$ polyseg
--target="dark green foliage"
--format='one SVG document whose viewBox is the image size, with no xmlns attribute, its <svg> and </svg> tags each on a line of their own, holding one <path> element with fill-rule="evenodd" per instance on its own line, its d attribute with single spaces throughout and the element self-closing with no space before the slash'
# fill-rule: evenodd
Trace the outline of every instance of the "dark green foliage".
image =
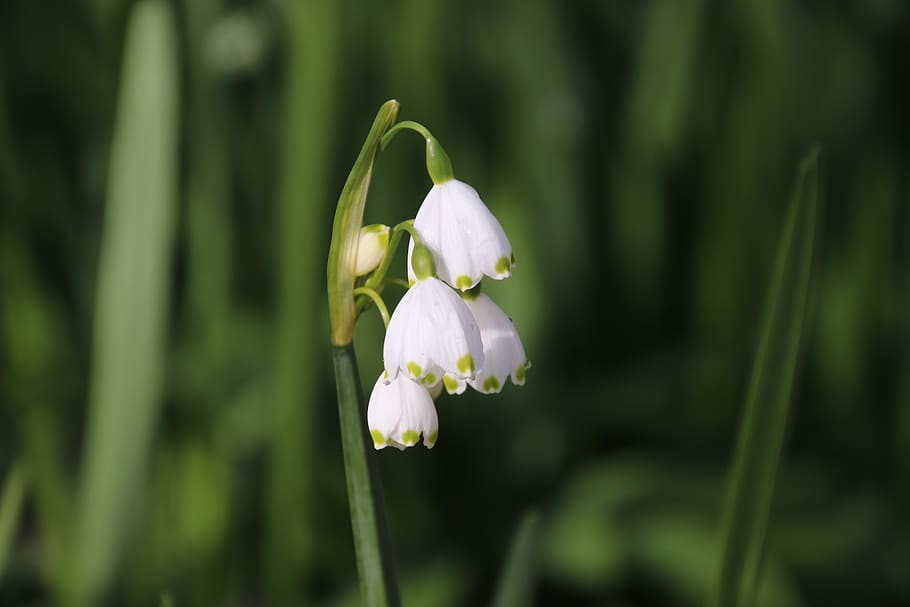
<svg viewBox="0 0 910 607">
<path fill-rule="evenodd" d="M 99 0 L 91 2 L 0 2 L 0 480 L 27 478 L 0 584 L 0 604 L 58 605 L 75 595 L 72 562 L 96 576 L 106 601 L 118 605 L 359 604 L 325 305 L 325 265 L 334 204 L 379 105 L 389 97 L 401 101 L 400 119 L 425 123 L 450 155 L 456 175 L 476 187 L 512 238 L 517 264 L 512 279 L 483 287 L 514 318 L 533 364 L 526 387 L 438 400 L 440 435 L 434 450 L 368 452 L 380 470 L 403 605 L 489 605 L 522 513 L 539 509 L 534 603 L 703 606 L 715 580 L 725 483 L 743 410 L 755 344 L 797 163 L 814 143 L 822 145 L 816 251 L 784 458 L 778 471 L 758 578 L 758 606 L 910 604 L 910 239 L 907 5 L 896 0 L 817 2 L 683 0 L 426 2 L 159 0 L 173 16 L 175 41 L 156 48 L 176 60 L 176 140 L 166 159 L 156 157 L 159 115 L 144 110 L 136 180 L 111 191 L 130 14 L 147 3 Z M 174 169 L 173 226 L 154 246 L 125 247 L 132 261 L 164 268 L 148 298 L 121 281 L 104 286 L 111 207 L 168 195 L 141 181 L 163 166 Z M 393 224 L 413 216 L 429 186 L 420 138 L 400 137 L 378 158 L 364 220 Z M 363 386 L 368 391 L 380 369 L 382 322 L 368 309 L 354 334 Z M 104 289 L 123 292 L 124 311 L 147 321 L 117 329 L 115 354 L 98 352 L 97 333 L 122 321 L 105 311 Z M 125 415 L 109 435 L 121 457 L 92 456 L 93 416 L 106 407 Z M 125 393 L 102 407 L 95 393 L 105 371 Z M 96 526 L 112 537 L 97 537 L 101 562 L 76 548 Z M 91 475 L 130 494 L 87 496 Z M 86 523 L 93 499 L 109 504 Z M 402 291 L 392 285 L 382 293 L 391 306 Z M 130 391 L 148 373 L 153 390 Z M 403 252 L 389 274 L 404 277 Z M 142 417 L 123 413 L 139 401 Z"/>
</svg>

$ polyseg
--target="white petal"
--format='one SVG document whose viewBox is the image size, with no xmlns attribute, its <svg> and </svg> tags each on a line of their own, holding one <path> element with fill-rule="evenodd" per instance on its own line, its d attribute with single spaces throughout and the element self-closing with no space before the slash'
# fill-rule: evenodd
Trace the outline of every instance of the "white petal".
<svg viewBox="0 0 910 607">
<path fill-rule="evenodd" d="M 471 254 L 474 262 L 484 274 L 495 279 L 502 279 L 511 275 L 511 262 L 512 250 L 511 245 L 501 225 L 482 201 L 474 188 L 467 184 L 453 180 L 453 189 L 458 193 L 452 196 L 458 201 L 455 207 L 462 230 L 470 236 L 471 244 Z"/>
<path fill-rule="evenodd" d="M 380 374 L 372 390 L 369 401 L 367 415 L 368 426 L 376 449 L 381 449 L 388 445 L 388 438 L 397 430 L 402 414 L 401 400 L 399 396 L 399 389 L 396 381 L 386 384 L 384 374 Z"/>
<path fill-rule="evenodd" d="M 460 395 L 467 389 L 467 381 L 453 376 L 447 373 L 442 380 L 448 394 L 453 395 Z"/>
<path fill-rule="evenodd" d="M 407 271 L 408 283 L 409 287 L 414 285 L 417 280 L 411 264 L 411 261 L 414 247 L 414 243 L 413 239 L 409 237 L 408 241 L 407 262 Z"/>
<path fill-rule="evenodd" d="M 396 443 L 407 446 L 414 446 L 423 435 L 425 445 L 431 447 L 435 444 L 438 428 L 438 418 L 432 398 L 427 389 L 405 378 L 401 378 L 401 394 L 403 406 L 403 413 L 397 429 L 392 438 Z"/>
<path fill-rule="evenodd" d="M 430 386 L 426 386 L 430 394 L 431 398 L 435 401 L 441 393 L 443 388 L 443 381 L 441 380 L 436 383 Z"/>
<path fill-rule="evenodd" d="M 463 379 L 473 377 L 483 363 L 483 347 L 478 327 L 470 311 L 458 295 L 439 280 L 431 277 L 418 282 L 408 290 L 393 313 L 386 335 L 384 347 L 384 363 L 391 380 L 395 378 L 400 370 L 412 378 L 428 386 L 437 383 L 444 373 L 449 373 Z"/>
<path fill-rule="evenodd" d="M 435 184 L 427 195 L 416 216 L 414 226 L 426 245 L 433 253 L 439 278 L 460 290 L 466 290 L 476 285 L 484 274 L 496 279 L 501 279 L 511 275 L 511 246 L 500 224 L 484 204 L 477 193 L 471 186 L 457 180 L 451 180 L 442 184 Z"/>
<path fill-rule="evenodd" d="M 518 333 L 511 319 L 485 294 L 481 293 L 476 298 L 465 300 L 480 329 L 484 352 L 484 363 L 474 378 L 467 381 L 473 388 L 484 393 L 498 393 L 504 385 L 507 378 L 512 377 L 513 384 L 520 385 L 524 384 L 524 373 L 530 365 L 528 361 Z"/>
<path fill-rule="evenodd" d="M 428 390 L 405 376 L 386 384 L 382 376 L 377 381 L 371 394 L 367 415 L 370 432 L 377 450 L 389 445 L 402 449 L 416 444 L 422 435 L 426 447 L 432 447 L 435 443 L 438 433 L 438 418 L 432 398 Z"/>
</svg>

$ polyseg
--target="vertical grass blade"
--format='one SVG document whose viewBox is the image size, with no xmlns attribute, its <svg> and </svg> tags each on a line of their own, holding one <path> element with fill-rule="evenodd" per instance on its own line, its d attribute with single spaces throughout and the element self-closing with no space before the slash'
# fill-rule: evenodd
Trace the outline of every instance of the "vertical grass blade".
<svg viewBox="0 0 910 607">
<path fill-rule="evenodd" d="M 386 523 L 382 495 L 374 460 L 368 457 L 367 453 L 372 443 L 365 428 L 366 409 L 353 344 L 334 347 L 334 362 L 348 495 L 350 508 L 362 604 L 371 607 L 392 607 L 400 603 Z"/>
<path fill-rule="evenodd" d="M 760 331 L 743 418 L 739 434 L 723 513 L 719 572 L 711 603 L 716 607 L 744 607 L 752 604 L 758 580 L 771 502 L 789 414 L 792 388 L 799 355 L 811 273 L 818 198 L 817 150 L 813 150 L 801 164 L 787 219 L 778 250 Z"/>
<path fill-rule="evenodd" d="M 21 464 L 16 462 L 8 473 L 3 485 L 2 494 L 0 494 L 0 583 L 3 578 L 15 538 L 16 531 L 27 487 L 27 480 L 25 472 Z"/>
<path fill-rule="evenodd" d="M 176 195 L 177 139 L 178 116 L 177 97 L 176 37 L 168 3 L 150 0 L 136 4 L 128 24 L 108 179 L 108 196 L 97 280 L 89 419 L 87 424 L 83 475 L 79 496 L 75 544 L 69 560 L 74 577 L 70 600 L 79 605 L 96 603 L 112 581 L 128 527 L 131 508 L 137 504 L 161 398 Z"/>
<path fill-rule="evenodd" d="M 493 607 L 521 607 L 533 604 L 534 581 L 537 553 L 537 539 L 540 518 L 538 512 L 529 512 L 523 516 L 515 533 L 505 565 L 492 603 Z"/>
<path fill-rule="evenodd" d="M 231 246 L 232 238 L 230 220 L 230 127 L 227 90 L 221 75 L 213 68 L 209 50 L 210 34 L 222 10 L 223 0 L 184 0 L 183 7 L 187 31 L 186 42 L 189 78 L 189 101 L 186 113 L 189 119 L 185 130 L 189 132 L 186 186 L 188 261 L 187 305 L 197 354 L 195 358 L 201 384 L 206 386 L 205 395 L 213 402 L 222 402 L 225 397 L 217 388 L 229 351 L 228 337 L 231 314 Z"/>
<path fill-rule="evenodd" d="M 311 515 L 317 457 L 316 446 L 317 388 L 319 384 L 323 335 L 322 286 L 325 249 L 328 241 L 329 182 L 339 48 L 340 6 L 331 0 L 320 0 L 304 3 L 287 3 L 288 50 L 283 152 L 277 233 L 280 247 L 279 263 L 278 316 L 268 491 L 268 511 L 266 581 L 271 601 L 277 604 L 298 604 L 302 578 L 315 551 L 314 527 Z"/>
</svg>

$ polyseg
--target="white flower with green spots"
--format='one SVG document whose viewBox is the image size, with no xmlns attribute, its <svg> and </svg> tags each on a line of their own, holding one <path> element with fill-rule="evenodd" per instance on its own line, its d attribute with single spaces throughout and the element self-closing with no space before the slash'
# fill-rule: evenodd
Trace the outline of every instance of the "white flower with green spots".
<svg viewBox="0 0 910 607">
<path fill-rule="evenodd" d="M 424 244 L 433 253 L 438 277 L 450 285 L 463 291 L 473 288 L 485 275 L 498 280 L 510 277 L 512 265 L 512 250 L 511 245 L 501 225 L 482 201 L 474 188 L 456 179 L 450 179 L 441 183 L 435 183 L 424 200 L 414 220 L 414 227 Z"/>
<path fill-rule="evenodd" d="M 470 293 L 463 297 L 479 328 L 483 346 L 484 362 L 478 369 L 474 378 L 465 380 L 449 375 L 444 376 L 444 383 L 447 391 L 451 394 L 461 394 L 468 385 L 480 392 L 487 394 L 500 392 L 510 376 L 514 385 L 524 385 L 526 372 L 530 365 L 514 323 L 486 294 L 480 293 L 472 297 Z"/>
<path fill-rule="evenodd" d="M 432 396 L 426 387 L 420 385 L 403 375 L 389 382 L 384 373 L 377 379 L 370 397 L 367 414 L 370 433 L 376 450 L 391 445 L 401 450 L 417 444 L 422 436 L 424 445 L 428 448 L 432 448 L 437 440 L 438 432 L 438 419 Z"/>
<path fill-rule="evenodd" d="M 422 262 L 427 269 L 419 272 L 415 282 L 404 295 L 391 317 L 387 330 L 383 350 L 384 364 L 389 380 L 394 380 L 401 371 L 426 387 L 437 384 L 445 373 L 462 381 L 472 378 L 483 363 L 483 347 L 479 329 L 467 305 L 453 290 L 432 275 L 432 259 L 427 248 L 420 248 L 420 259 L 414 259 L 416 267 Z"/>
</svg>

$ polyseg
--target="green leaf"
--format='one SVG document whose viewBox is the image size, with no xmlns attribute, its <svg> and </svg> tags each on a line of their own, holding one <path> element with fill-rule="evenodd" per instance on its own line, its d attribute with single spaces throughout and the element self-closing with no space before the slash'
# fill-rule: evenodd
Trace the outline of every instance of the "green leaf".
<svg viewBox="0 0 910 607">
<path fill-rule="evenodd" d="M 761 565 L 763 548 L 777 471 L 779 466 L 790 409 L 791 394 L 798 360 L 811 273 L 818 198 L 817 150 L 813 150 L 801 164 L 788 216 L 780 243 L 762 321 L 743 418 L 740 430 L 723 513 L 719 573 L 711 604 L 720 607 L 747 606 L 753 603 Z"/>
<path fill-rule="evenodd" d="M 493 607 L 520 607 L 532 604 L 535 577 L 538 553 L 537 545 L 540 517 L 537 512 L 532 511 L 523 516 L 515 533 L 507 559 L 492 603 Z"/>
<path fill-rule="evenodd" d="M 171 297 L 171 264 L 176 195 L 178 108 L 176 38 L 169 4 L 151 0 L 137 4 L 132 11 L 127 32 L 108 179 L 108 194 L 97 281 L 89 420 L 87 424 L 83 475 L 79 498 L 75 544 L 69 565 L 74 576 L 70 599 L 76 604 L 94 604 L 112 582 L 130 522 L 129 512 L 138 503 L 161 398 L 167 327 L 167 307 Z"/>
<path fill-rule="evenodd" d="M 8 561 L 12 546 L 14 542 L 18 523 L 27 487 L 27 477 L 21 464 L 15 463 L 9 472 L 3 486 L 3 490 L 0 496 L 0 582 L 2 580 Z"/>
</svg>

